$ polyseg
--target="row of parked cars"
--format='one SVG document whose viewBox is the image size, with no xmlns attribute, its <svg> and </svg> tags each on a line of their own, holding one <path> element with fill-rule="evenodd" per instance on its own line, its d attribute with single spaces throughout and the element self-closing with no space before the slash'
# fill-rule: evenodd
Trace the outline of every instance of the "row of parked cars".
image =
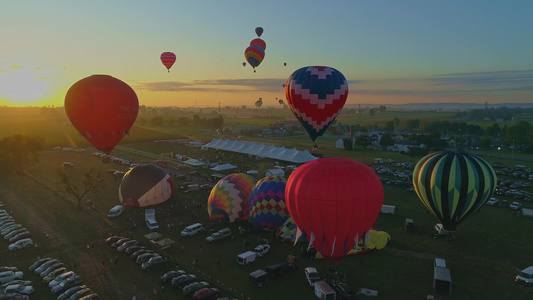
<svg viewBox="0 0 533 300">
<path fill-rule="evenodd" d="M 184 295 L 192 295 L 194 300 L 199 300 L 216 299 L 219 293 L 219 290 L 215 288 L 210 288 L 208 283 L 204 281 L 197 281 L 197 277 L 193 274 L 189 274 L 183 270 L 178 269 L 167 272 L 161 276 L 161 281 L 165 283 L 170 283 L 175 289 L 180 289 Z"/>
<path fill-rule="evenodd" d="M 48 286 L 54 294 L 58 295 L 58 300 L 77 300 L 81 299 L 86 300 L 98 300 L 100 299 L 98 295 L 85 285 L 82 285 L 83 282 L 81 277 L 73 271 L 68 271 L 64 263 L 59 260 L 50 257 L 47 257 L 36 260 L 28 269 L 43 278 L 43 283 L 48 285 Z"/>
<path fill-rule="evenodd" d="M 29 295 L 31 295 L 34 291 L 33 285 L 32 281 L 27 281 L 23 280 L 23 272 L 18 270 L 16 267 L 0 266 L 0 288 L 1 294 L 6 295 L 5 297 L 9 299 L 29 299 Z"/>
<path fill-rule="evenodd" d="M 33 245 L 33 241 L 31 238 L 31 234 L 28 229 L 24 228 L 21 224 L 16 223 L 15 219 L 10 215 L 11 214 L 2 207 L 0 210 L 0 233 L 4 238 L 6 240 L 10 242 L 8 249 L 11 250 L 16 250 L 24 248 Z"/>
</svg>

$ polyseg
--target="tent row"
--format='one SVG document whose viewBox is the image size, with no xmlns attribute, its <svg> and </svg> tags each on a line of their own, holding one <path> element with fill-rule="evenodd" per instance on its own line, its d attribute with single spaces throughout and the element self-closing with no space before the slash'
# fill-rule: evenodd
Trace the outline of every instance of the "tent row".
<svg viewBox="0 0 533 300">
<path fill-rule="evenodd" d="M 253 142 L 237 140 L 214 139 L 207 144 L 202 146 L 202 149 L 213 149 L 234 152 L 256 156 L 296 163 L 305 163 L 311 161 L 318 159 L 306 150 L 301 151 L 294 148 L 290 149 L 283 147 L 277 147 L 272 145 L 258 144 Z"/>
</svg>

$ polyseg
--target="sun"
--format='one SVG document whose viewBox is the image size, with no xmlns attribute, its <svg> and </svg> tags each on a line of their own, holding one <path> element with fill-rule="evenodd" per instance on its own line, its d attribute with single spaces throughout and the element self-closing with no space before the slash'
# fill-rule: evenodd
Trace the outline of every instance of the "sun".
<svg viewBox="0 0 533 300">
<path fill-rule="evenodd" d="M 51 93 L 52 82 L 47 76 L 47 70 L 39 68 L 32 68 L 14 65 L 12 65 L 7 68 L 0 70 L 0 98 L 15 105 L 26 105 L 41 102 Z"/>
</svg>

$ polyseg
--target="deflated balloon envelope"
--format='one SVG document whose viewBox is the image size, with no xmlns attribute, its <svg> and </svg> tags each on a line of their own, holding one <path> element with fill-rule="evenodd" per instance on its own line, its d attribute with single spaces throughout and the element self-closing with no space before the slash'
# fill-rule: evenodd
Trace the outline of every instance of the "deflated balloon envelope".
<svg viewBox="0 0 533 300">
<path fill-rule="evenodd" d="M 144 164 L 142 165 L 138 165 L 129 170 L 124 176 L 119 187 L 119 199 L 124 207 L 143 207 L 158 204 L 167 201 L 173 194 L 173 182 L 171 176 L 163 169 L 153 164 Z"/>
<path fill-rule="evenodd" d="M 118 79 L 108 75 L 94 75 L 80 80 L 71 86 L 67 92 L 65 99 L 65 108 L 67 116 L 73 125 L 83 137 L 87 139 L 96 149 L 100 150 L 109 155 L 112 150 L 129 131 L 136 119 L 138 112 L 139 104 L 137 96 L 133 89 L 129 85 Z"/>
</svg>

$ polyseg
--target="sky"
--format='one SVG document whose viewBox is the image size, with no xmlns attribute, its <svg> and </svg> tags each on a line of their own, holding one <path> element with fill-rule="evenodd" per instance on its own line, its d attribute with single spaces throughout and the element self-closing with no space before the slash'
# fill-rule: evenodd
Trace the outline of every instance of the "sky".
<svg viewBox="0 0 533 300">
<path fill-rule="evenodd" d="M 348 104 L 393 104 L 443 102 L 486 103 L 533 103 L 533 34 L 532 1 L 514 1 L 472 0 L 466 1 L 388 0 L 363 1 L 271 0 L 267 1 L 213 0 L 184 1 L 178 0 L 106 0 L 76 1 L 38 0 L 16 1 L 0 0 L 1 23 L 0 38 L 0 106 L 63 106 L 66 92 L 76 81 L 95 74 L 107 74 L 126 82 L 136 91 L 140 105 L 151 106 L 205 107 L 253 105 L 261 97 L 265 106 L 279 106 L 277 99 L 285 99 L 283 84 L 294 71 L 305 66 L 320 65 L 332 67 L 343 73 L 349 83 Z M 265 58 L 255 71 L 248 65 L 243 66 L 245 49 L 255 37 L 255 27 L 265 29 L 261 37 L 266 43 Z M 174 52 L 178 58 L 168 73 L 160 60 L 162 52 Z"/>
</svg>

